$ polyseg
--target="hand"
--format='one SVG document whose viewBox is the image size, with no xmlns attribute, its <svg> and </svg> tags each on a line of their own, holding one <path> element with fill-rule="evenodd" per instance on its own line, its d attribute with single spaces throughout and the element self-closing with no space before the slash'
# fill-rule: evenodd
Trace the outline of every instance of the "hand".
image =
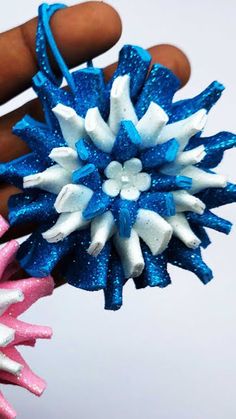
<svg viewBox="0 0 236 419">
<path fill-rule="evenodd" d="M 63 57 L 70 68 L 74 67 L 95 57 L 112 47 L 119 40 L 121 33 L 121 23 L 119 15 L 112 7 L 104 3 L 94 1 L 84 3 L 58 11 L 52 18 L 52 29 L 56 40 Z M 32 78 L 38 70 L 35 52 L 35 38 L 37 23 L 37 19 L 35 18 L 20 26 L 4 33 L 0 34 L 0 103 L 2 104 L 30 87 Z M 27 145 L 19 138 L 12 134 L 11 130 L 13 125 L 27 113 L 37 119 L 42 120 L 43 116 L 39 101 L 32 100 L 16 110 L 0 118 L 0 161 L 6 162 L 29 152 Z M 152 62 L 158 62 L 171 69 L 180 80 L 182 86 L 187 82 L 190 76 L 190 67 L 187 57 L 177 48 L 170 45 L 159 45 L 148 49 L 152 56 Z M 0 190 L 0 212 L 6 219 L 8 214 L 7 204 L 10 196 L 20 192 L 17 188 L 13 186 L 2 184 Z M 10 229 L 4 237 L 4 241 L 14 238 L 19 238 L 33 231 L 34 225 L 26 225 Z M 104 69 L 105 78 L 109 80 L 117 65 L 113 64 Z M 56 274 L 56 282 L 60 282 L 59 276 Z M 18 276 L 26 274 L 19 271 Z M 57 67 L 54 62 L 55 72 Z"/>
</svg>

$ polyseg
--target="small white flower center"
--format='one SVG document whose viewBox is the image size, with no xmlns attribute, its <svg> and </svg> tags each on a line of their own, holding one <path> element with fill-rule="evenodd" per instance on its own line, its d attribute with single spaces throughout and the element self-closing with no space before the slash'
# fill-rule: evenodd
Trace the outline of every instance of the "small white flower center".
<svg viewBox="0 0 236 419">
<path fill-rule="evenodd" d="M 141 192 L 149 189 L 151 185 L 151 177 L 148 173 L 142 172 L 142 161 L 136 158 L 132 158 L 132 159 L 125 161 L 123 165 L 117 161 L 112 161 L 106 168 L 104 172 L 107 178 L 107 179 L 103 184 L 103 191 L 108 195 L 112 197 L 118 196 L 120 194 L 121 199 L 133 200 L 137 200 L 139 197 Z"/>
<path fill-rule="evenodd" d="M 126 184 L 130 182 L 130 177 L 127 175 L 123 175 L 122 174 L 121 179 L 122 184 Z"/>
</svg>

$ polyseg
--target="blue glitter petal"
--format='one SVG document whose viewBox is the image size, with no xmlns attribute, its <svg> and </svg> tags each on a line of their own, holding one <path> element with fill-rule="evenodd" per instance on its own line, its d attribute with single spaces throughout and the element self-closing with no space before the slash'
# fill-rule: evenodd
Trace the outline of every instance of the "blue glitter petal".
<svg viewBox="0 0 236 419">
<path fill-rule="evenodd" d="M 190 149 L 194 148 L 201 144 L 203 144 L 205 148 L 206 153 L 207 153 L 203 160 L 198 164 L 199 167 L 206 168 L 212 168 L 217 166 L 221 161 L 223 157 L 224 151 L 236 146 L 236 135 L 229 132 L 221 132 L 217 134 L 209 137 L 201 137 L 199 138 L 193 137 L 190 141 L 187 148 Z"/>
<path fill-rule="evenodd" d="M 167 256 L 165 252 L 157 256 L 153 256 L 147 246 L 142 242 L 142 249 L 145 262 L 145 269 L 140 277 L 134 279 L 135 285 L 137 289 L 144 288 L 147 286 L 153 287 L 157 286 L 161 288 L 168 286 L 171 282 L 170 277 L 167 271 Z"/>
<path fill-rule="evenodd" d="M 11 196 L 8 203 L 9 209 L 9 221 L 11 225 L 16 225 L 26 223 L 42 221 L 44 222 L 49 221 L 54 218 L 57 214 L 55 208 L 54 209 L 55 197 L 51 194 L 43 191 L 39 192 L 36 188 L 25 193 L 21 193 L 16 195 Z"/>
<path fill-rule="evenodd" d="M 66 90 L 62 89 L 58 89 L 58 87 L 51 82 L 42 72 L 38 72 L 32 79 L 32 84 L 34 89 L 38 96 L 43 107 L 44 112 L 47 123 L 52 130 L 56 129 L 60 131 L 59 125 L 57 119 L 52 111 L 53 108 L 59 103 L 64 105 L 73 107 L 73 100 L 70 92 Z"/>
<path fill-rule="evenodd" d="M 144 169 L 149 169 L 161 167 L 163 165 L 174 161 L 177 155 L 179 148 L 179 144 L 177 140 L 176 139 L 172 139 L 166 142 L 166 143 L 149 148 L 141 153 L 140 156 Z"/>
<path fill-rule="evenodd" d="M 163 66 L 159 64 L 154 64 L 136 104 L 136 112 L 139 118 L 143 116 L 149 107 L 151 100 L 159 105 L 168 113 L 169 113 L 172 106 L 172 100 L 174 95 L 180 86 L 180 83 L 176 76 L 170 70 Z"/>
<path fill-rule="evenodd" d="M 30 275 L 34 277 L 44 277 L 50 274 L 59 261 L 67 254 L 72 250 L 75 242 L 75 235 L 74 233 L 67 237 L 63 241 L 56 243 L 49 243 L 43 238 L 41 233 L 51 227 L 52 223 L 45 225 L 32 234 L 25 242 L 23 242 L 18 252 L 17 258 L 19 261 L 23 269 Z"/>
<path fill-rule="evenodd" d="M 0 163 L 0 178 L 4 179 L 5 182 L 12 184 L 16 186 L 21 189 L 23 188 L 23 178 L 28 175 L 34 174 L 45 170 L 48 166 L 46 161 L 42 161 L 34 152 L 29 154 L 25 155 L 9 162 L 5 163 Z"/>
<path fill-rule="evenodd" d="M 186 149 L 192 149 L 202 144 L 204 145 L 207 152 L 210 151 L 224 151 L 231 148 L 236 146 L 236 135 L 232 133 L 224 131 L 209 137 L 202 137 L 198 138 L 194 137 L 191 138 Z"/>
<path fill-rule="evenodd" d="M 156 192 L 154 193 L 143 193 L 138 201 L 140 208 L 146 209 L 154 211 L 163 216 L 171 216 L 175 214 L 175 205 L 174 201 L 173 194 L 169 192 Z"/>
<path fill-rule="evenodd" d="M 118 66 L 113 75 L 111 79 L 107 84 L 106 93 L 107 98 L 109 99 L 111 87 L 116 77 L 128 74 L 130 77 L 130 94 L 132 99 L 135 99 L 137 95 L 142 87 L 146 77 L 150 64 L 151 60 L 151 56 L 148 51 L 138 46 L 128 45 L 124 45 L 119 54 Z"/>
<path fill-rule="evenodd" d="M 216 81 L 212 82 L 206 89 L 194 98 L 182 100 L 177 102 L 173 103 L 170 117 L 169 122 L 175 122 L 179 120 L 184 119 L 203 108 L 209 111 L 214 104 L 218 101 L 224 89 L 223 85 Z"/>
<path fill-rule="evenodd" d="M 125 120 L 121 121 L 119 131 L 116 138 L 112 151 L 115 160 L 119 160 L 122 163 L 136 156 L 138 151 L 138 148 L 141 143 L 141 138 L 133 123 L 131 121 Z"/>
<path fill-rule="evenodd" d="M 168 262 L 183 269 L 189 270 L 196 274 L 203 283 L 203 284 L 207 284 L 213 277 L 212 271 L 210 269 L 204 262 L 202 259 L 201 254 L 200 248 L 194 249 L 189 249 L 179 240 L 174 237 L 171 241 L 167 250 Z"/>
<path fill-rule="evenodd" d="M 192 179 L 188 177 L 179 175 L 177 176 L 171 176 L 159 173 L 157 174 L 153 174 L 152 172 L 151 178 L 152 182 L 150 191 L 152 192 L 157 191 L 168 191 L 177 190 L 181 189 L 186 190 L 190 189 L 192 185 Z"/>
<path fill-rule="evenodd" d="M 110 255 L 110 243 L 108 242 L 105 246 L 101 252 L 96 258 L 88 254 L 87 249 L 90 243 L 90 231 L 85 231 L 82 233 L 77 233 L 77 239 L 75 248 L 72 256 L 70 260 L 66 274 L 66 278 L 69 284 L 82 289 L 90 291 L 96 291 L 105 288 L 107 283 L 108 263 Z"/>
<path fill-rule="evenodd" d="M 105 304 L 105 309 L 114 311 L 119 309 L 122 305 L 122 301 L 123 287 L 126 281 L 127 281 L 124 277 L 123 269 L 121 265 L 120 261 L 114 251 L 113 251 L 110 257 L 110 261 L 107 278 L 107 284 L 104 290 Z"/>
<path fill-rule="evenodd" d="M 112 198 L 107 195 L 102 191 L 97 191 L 99 192 L 94 192 L 94 193 L 86 208 L 83 212 L 83 217 L 87 220 L 89 220 L 95 217 L 104 213 L 109 207 L 112 201 Z"/>
<path fill-rule="evenodd" d="M 205 212 L 201 215 L 192 212 L 186 213 L 187 219 L 202 226 L 217 230 L 218 231 L 227 234 L 231 233 L 230 232 L 232 227 L 232 223 L 227 220 L 224 219 L 211 212 L 212 211 L 205 210 Z"/>
<path fill-rule="evenodd" d="M 98 190 L 101 186 L 101 180 L 100 175 L 97 168 L 96 168 L 94 164 L 88 164 L 73 172 L 72 177 L 72 179 L 74 183 L 83 185 L 93 190 L 94 191 Z"/>
<path fill-rule="evenodd" d="M 58 147 L 64 146 L 66 145 L 65 141 L 62 136 L 49 132 L 47 125 L 41 123 L 26 115 L 23 119 L 18 122 L 13 128 L 13 133 L 18 136 L 27 143 L 31 150 L 36 152 L 50 163 L 50 160 L 48 156 L 53 148 Z"/>
<path fill-rule="evenodd" d="M 83 162 L 85 162 L 93 164 L 99 169 L 105 169 L 107 166 L 111 161 L 111 156 L 107 153 L 104 152 L 96 148 L 93 144 L 86 141 L 86 140 L 82 139 L 76 143 L 76 147 L 78 155 Z"/>
<path fill-rule="evenodd" d="M 98 107 L 103 115 L 104 109 L 103 99 L 105 88 L 104 78 L 102 70 L 97 68 L 89 67 L 90 68 L 80 69 L 72 73 L 74 81 L 75 81 L 76 89 L 74 98 L 75 102 L 75 111 L 84 118 L 89 108 Z M 83 89 L 80 87 L 83 86 Z"/>
<path fill-rule="evenodd" d="M 120 236 L 123 237 L 130 237 L 131 231 L 132 228 L 136 220 L 137 215 L 138 207 L 137 203 L 134 201 L 125 200 L 121 199 L 117 199 L 116 198 L 112 207 L 112 212 L 119 231 Z"/>
<path fill-rule="evenodd" d="M 236 202 L 236 185 L 229 183 L 228 182 L 225 188 L 210 188 L 206 189 L 198 194 L 197 195 L 206 205 L 208 209 L 214 208 L 231 203 Z"/>
</svg>

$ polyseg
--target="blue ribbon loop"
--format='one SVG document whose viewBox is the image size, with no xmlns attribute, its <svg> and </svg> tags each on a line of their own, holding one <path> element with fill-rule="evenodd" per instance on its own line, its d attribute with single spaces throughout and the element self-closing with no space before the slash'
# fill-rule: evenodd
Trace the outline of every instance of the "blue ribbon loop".
<svg viewBox="0 0 236 419">
<path fill-rule="evenodd" d="M 50 22 L 52 17 L 56 11 L 63 9 L 67 7 L 66 5 L 60 3 L 56 3 L 52 5 L 46 4 L 48 3 L 44 3 L 39 6 L 38 19 L 38 25 L 36 37 L 36 51 L 39 69 L 50 79 L 50 81 L 59 86 L 61 85 L 63 76 L 65 77 L 66 81 L 72 92 L 75 92 L 76 88 L 74 80 L 72 75 L 69 70 L 67 65 L 60 52 L 54 37 L 51 27 Z M 52 69 L 48 55 L 48 47 L 49 47 L 56 62 L 61 72 L 61 77 L 56 76 Z M 92 61 L 88 61 L 88 66 L 92 66 Z"/>
</svg>

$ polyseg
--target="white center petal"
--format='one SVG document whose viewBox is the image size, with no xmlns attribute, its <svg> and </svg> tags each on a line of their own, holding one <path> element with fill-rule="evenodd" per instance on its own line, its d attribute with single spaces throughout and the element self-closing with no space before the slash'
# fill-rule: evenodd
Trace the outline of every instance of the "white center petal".
<svg viewBox="0 0 236 419">
<path fill-rule="evenodd" d="M 151 185 L 151 176 L 147 173 L 142 172 L 144 173 L 139 173 L 135 176 L 134 183 L 136 187 L 137 187 L 139 191 L 145 191 L 149 189 Z"/>
<path fill-rule="evenodd" d="M 142 168 L 142 161 L 137 158 L 133 158 L 129 160 L 127 160 L 124 164 L 124 169 L 125 171 L 130 173 L 131 174 L 136 174 L 140 172 L 141 172 Z"/>
<path fill-rule="evenodd" d="M 147 173 L 140 173 L 142 169 L 142 163 L 138 158 L 133 158 L 126 161 L 122 167 L 122 164 L 116 161 L 112 161 L 107 167 L 104 172 L 108 179 L 104 182 L 102 187 L 104 192 L 111 197 L 115 197 L 119 195 L 123 199 L 132 200 L 136 201 L 139 197 L 141 192 L 145 191 L 149 189 L 151 185 L 151 176 Z"/>
<path fill-rule="evenodd" d="M 117 161 L 112 161 L 106 168 L 104 172 L 107 178 L 111 179 L 115 179 L 120 176 L 122 175 L 123 167 L 122 169 L 122 164 Z"/>
<path fill-rule="evenodd" d="M 120 184 L 119 180 L 111 179 L 109 179 L 104 182 L 102 187 L 103 191 L 104 192 L 108 195 L 112 197 L 117 197 L 120 192 L 121 186 L 121 182 Z"/>
<path fill-rule="evenodd" d="M 134 186 L 123 187 L 120 193 L 121 198 L 123 199 L 136 201 L 139 198 L 140 194 L 139 190 Z"/>
</svg>

